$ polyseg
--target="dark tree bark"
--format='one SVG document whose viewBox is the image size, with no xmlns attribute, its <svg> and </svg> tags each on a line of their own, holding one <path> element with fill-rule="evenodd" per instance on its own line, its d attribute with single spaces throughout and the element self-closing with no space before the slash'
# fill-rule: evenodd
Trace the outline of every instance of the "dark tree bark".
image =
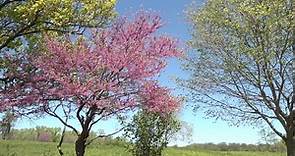
<svg viewBox="0 0 295 156">
<path fill-rule="evenodd" d="M 88 144 L 87 143 L 87 139 L 88 139 L 91 128 L 94 123 L 92 121 L 97 113 L 100 115 L 104 110 L 105 109 L 100 110 L 98 109 L 94 106 L 89 108 L 87 112 L 83 118 L 80 114 L 81 112 L 81 111 L 85 105 L 86 104 L 82 104 L 79 109 L 77 113 L 77 117 L 80 122 L 82 129 L 82 131 L 79 135 L 78 133 L 78 137 L 75 143 L 75 146 L 76 156 L 84 156 L 85 152 L 85 150 Z"/>
<path fill-rule="evenodd" d="M 287 151 L 287 156 L 295 156 L 295 139 L 293 135 L 292 137 L 288 138 L 286 143 Z"/>
<path fill-rule="evenodd" d="M 78 137 L 78 138 L 75 143 L 75 146 L 76 156 L 84 156 L 86 147 L 86 142 L 89 135 L 89 132 L 85 131 L 83 131 Z"/>
<path fill-rule="evenodd" d="M 295 132 L 294 127 L 287 132 L 286 142 L 285 140 L 287 151 L 287 156 L 295 156 L 295 134 L 294 136 Z"/>
<path fill-rule="evenodd" d="M 287 126 L 288 128 L 286 134 L 285 140 L 284 140 L 286 145 L 287 151 L 287 156 L 295 156 L 295 118 L 294 114 L 295 116 L 295 111 L 293 110 L 289 117 L 289 120 Z"/>
</svg>

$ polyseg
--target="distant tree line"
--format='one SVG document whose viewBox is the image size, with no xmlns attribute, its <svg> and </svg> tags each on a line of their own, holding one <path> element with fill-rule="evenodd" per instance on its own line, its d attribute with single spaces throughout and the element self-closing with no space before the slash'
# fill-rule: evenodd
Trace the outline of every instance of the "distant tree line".
<svg viewBox="0 0 295 156">
<path fill-rule="evenodd" d="M 20 140 L 31 141 L 50 142 L 59 142 L 59 141 L 61 137 L 61 132 L 62 132 L 61 128 L 53 128 L 42 126 L 38 126 L 34 128 L 14 129 L 12 129 L 6 139 L 9 140 Z M 94 144 L 110 144 L 120 146 L 125 146 L 126 141 L 124 141 L 124 139 L 117 137 L 118 138 L 106 137 L 101 137 L 103 138 L 99 138 L 94 141 Z M 63 142 L 68 143 L 74 143 L 77 137 L 73 131 L 65 131 L 64 138 Z M 92 131 L 90 134 L 90 138 L 94 138 L 104 132 L 99 132 L 97 133 Z"/>
<path fill-rule="evenodd" d="M 279 152 L 285 152 L 286 150 L 286 148 L 283 142 L 281 141 L 274 143 L 271 144 L 267 143 L 254 144 L 236 143 L 227 143 L 223 142 L 216 144 L 212 143 L 196 144 L 192 144 L 184 147 L 182 148 L 195 149 L 200 149 L 218 151 L 260 151 Z"/>
</svg>

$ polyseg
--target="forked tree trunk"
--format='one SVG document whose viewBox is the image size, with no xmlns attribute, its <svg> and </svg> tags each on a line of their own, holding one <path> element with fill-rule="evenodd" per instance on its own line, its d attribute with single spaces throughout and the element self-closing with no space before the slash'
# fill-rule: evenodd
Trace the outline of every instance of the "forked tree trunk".
<svg viewBox="0 0 295 156">
<path fill-rule="evenodd" d="M 75 143 L 75 146 L 76 156 L 84 156 L 86 147 L 86 141 L 89 135 L 89 133 L 87 132 L 82 132 L 78 137 L 78 138 Z"/>
</svg>

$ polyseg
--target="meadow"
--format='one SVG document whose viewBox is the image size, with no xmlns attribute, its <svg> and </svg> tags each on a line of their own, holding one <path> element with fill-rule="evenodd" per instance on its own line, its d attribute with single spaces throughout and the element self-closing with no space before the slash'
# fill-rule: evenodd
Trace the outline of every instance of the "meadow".
<svg viewBox="0 0 295 156">
<path fill-rule="evenodd" d="M 59 156 L 56 147 L 56 143 L 41 142 L 31 141 L 6 141 L 0 140 L 0 156 Z M 164 151 L 164 156 L 285 156 L 285 153 L 269 152 L 262 152 L 240 151 L 211 151 L 199 149 L 191 149 L 175 148 L 169 147 Z M 87 149 L 86 156 L 130 156 L 131 154 L 127 152 L 125 148 L 120 146 L 108 145 L 104 145 L 98 144 L 100 145 L 92 145 Z M 63 146 L 64 156 L 74 156 L 74 144 L 65 143 Z"/>
</svg>

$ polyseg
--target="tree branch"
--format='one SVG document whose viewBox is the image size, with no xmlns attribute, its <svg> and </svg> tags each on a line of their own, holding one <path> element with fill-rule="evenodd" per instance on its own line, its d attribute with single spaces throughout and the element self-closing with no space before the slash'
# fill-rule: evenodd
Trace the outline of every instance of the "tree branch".
<svg viewBox="0 0 295 156">
<path fill-rule="evenodd" d="M 86 146 L 89 145 L 95 140 L 99 138 L 108 137 L 114 135 L 118 133 L 127 127 L 124 127 L 126 126 L 123 127 L 116 131 L 112 133 L 105 135 L 99 135 L 94 138 L 90 140 L 86 143 Z"/>
</svg>

